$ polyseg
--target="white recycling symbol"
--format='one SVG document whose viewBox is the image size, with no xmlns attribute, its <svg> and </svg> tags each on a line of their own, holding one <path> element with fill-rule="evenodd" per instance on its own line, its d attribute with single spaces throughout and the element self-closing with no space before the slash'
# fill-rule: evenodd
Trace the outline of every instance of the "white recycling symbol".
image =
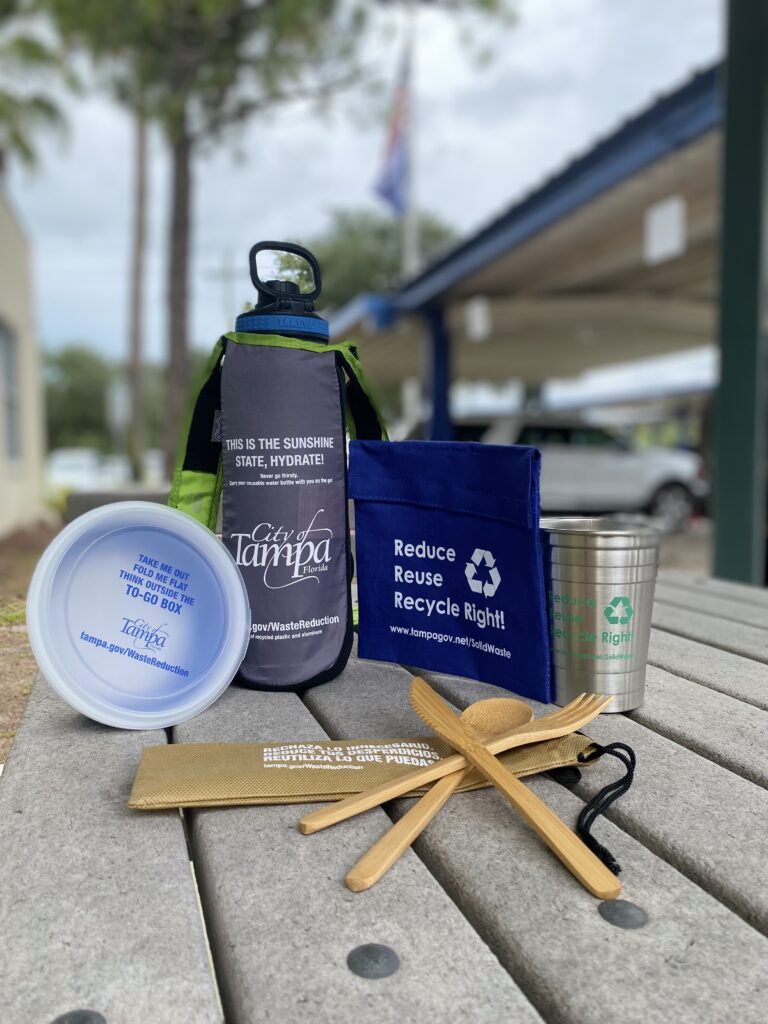
<svg viewBox="0 0 768 1024">
<path fill-rule="evenodd" d="M 501 577 L 493 555 L 490 551 L 476 548 L 470 561 L 466 562 L 465 574 L 470 588 L 474 593 L 483 594 L 487 597 L 492 597 L 496 592 L 501 581 Z M 486 567 L 488 579 L 484 582 L 477 578 L 477 570 L 484 563 Z"/>
</svg>

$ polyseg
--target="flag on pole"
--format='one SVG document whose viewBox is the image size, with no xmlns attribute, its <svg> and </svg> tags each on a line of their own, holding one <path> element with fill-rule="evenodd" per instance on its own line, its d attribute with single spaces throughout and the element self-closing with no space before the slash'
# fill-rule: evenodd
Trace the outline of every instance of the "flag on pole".
<svg viewBox="0 0 768 1024">
<path fill-rule="evenodd" d="M 393 209 L 398 216 L 403 217 L 408 213 L 409 168 L 409 135 L 410 50 L 408 48 L 403 57 L 390 115 L 387 138 L 381 171 L 375 185 L 375 190 Z"/>
</svg>

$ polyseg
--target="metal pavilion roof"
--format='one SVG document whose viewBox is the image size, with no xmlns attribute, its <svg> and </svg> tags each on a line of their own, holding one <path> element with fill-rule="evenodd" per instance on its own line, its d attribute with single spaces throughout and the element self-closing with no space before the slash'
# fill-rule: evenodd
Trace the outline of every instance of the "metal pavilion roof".
<svg viewBox="0 0 768 1024">
<path fill-rule="evenodd" d="M 454 376 L 463 379 L 542 379 L 553 374 L 569 376 L 589 367 L 703 344 L 712 339 L 719 154 L 722 108 L 718 65 L 696 75 L 676 91 L 663 96 L 420 273 L 391 296 L 361 295 L 337 314 L 330 326 L 334 335 L 362 332 L 361 347 L 372 376 L 385 383 L 421 372 L 423 328 L 415 314 L 443 306 L 454 341 Z M 683 196 L 687 212 L 686 251 L 680 257 L 657 266 L 644 264 L 642 253 L 642 217 L 649 204 L 672 193 Z M 463 319 L 465 300 L 481 294 L 491 302 L 492 334 L 487 342 L 473 345 L 466 336 Z"/>
</svg>

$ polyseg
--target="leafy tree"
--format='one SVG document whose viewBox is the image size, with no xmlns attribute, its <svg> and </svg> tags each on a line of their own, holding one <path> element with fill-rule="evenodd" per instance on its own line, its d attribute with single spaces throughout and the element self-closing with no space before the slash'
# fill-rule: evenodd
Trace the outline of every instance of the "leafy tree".
<svg viewBox="0 0 768 1024">
<path fill-rule="evenodd" d="M 358 54 L 361 34 L 373 5 L 367 0 L 211 0 L 122 0 L 119 4 L 96 0 L 39 0 L 52 10 L 58 24 L 67 35 L 87 25 L 89 38 L 126 61 L 137 62 L 146 116 L 160 122 L 171 154 L 168 280 L 168 397 L 165 444 L 168 466 L 172 463 L 189 383 L 188 325 L 189 266 L 194 155 L 202 146 L 218 141 L 226 131 L 257 115 L 299 98 L 322 102 L 341 88 L 361 82 Z M 468 9 L 495 11 L 504 7 L 504 0 L 441 0 L 451 10 Z"/>
<path fill-rule="evenodd" d="M 280 0 L 255 5 L 249 0 L 125 0 L 117 7 L 99 0 L 50 0 L 49 5 L 66 35 L 85 29 L 89 43 L 137 65 L 137 77 L 141 79 L 146 114 L 160 123 L 171 152 L 171 211 L 169 227 L 168 292 L 169 353 L 166 449 L 169 466 L 172 461 L 189 381 L 188 325 L 189 261 L 192 197 L 192 159 L 198 149 L 255 114 L 297 98 L 319 99 L 353 80 L 354 50 L 364 5 L 333 0 Z"/>
<path fill-rule="evenodd" d="M 70 84 L 74 84 L 74 77 L 66 71 L 56 47 L 44 40 L 26 18 L 27 8 L 18 0 L 0 0 L 0 173 L 10 158 L 16 158 L 29 167 L 37 163 L 36 137 L 41 132 L 64 129 L 64 118 L 58 106 L 47 92 L 38 90 L 35 86 L 37 82 L 45 83 L 62 76 Z"/>
<path fill-rule="evenodd" d="M 313 239 L 302 241 L 317 257 L 321 266 L 323 287 L 320 308 L 337 309 L 362 292 L 387 292 L 396 288 L 401 278 L 401 225 L 389 215 L 367 210 L 334 210 L 328 230 Z M 422 255 L 425 263 L 435 259 L 456 240 L 455 230 L 432 214 L 424 213 L 419 216 L 419 227 Z M 304 260 L 286 253 L 280 259 L 281 271 L 299 282 L 306 291 L 311 284 L 309 271 Z"/>
<path fill-rule="evenodd" d="M 46 403 L 49 450 L 64 447 L 92 447 L 104 452 L 109 451 L 111 440 L 106 411 L 107 395 L 114 374 L 113 367 L 98 353 L 82 345 L 71 345 L 46 356 L 45 367 Z"/>
</svg>

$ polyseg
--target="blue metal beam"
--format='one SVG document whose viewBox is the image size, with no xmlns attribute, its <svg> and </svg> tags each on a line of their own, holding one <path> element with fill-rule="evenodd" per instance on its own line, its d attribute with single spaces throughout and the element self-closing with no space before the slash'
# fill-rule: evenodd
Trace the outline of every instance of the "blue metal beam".
<svg viewBox="0 0 768 1024">
<path fill-rule="evenodd" d="M 360 322 L 365 322 L 372 330 L 376 332 L 388 329 L 394 321 L 396 314 L 391 297 L 374 293 L 361 293 L 336 312 L 329 321 L 330 336 L 334 338 L 339 338 L 358 328 Z"/>
<path fill-rule="evenodd" d="M 451 440 L 453 436 L 453 429 L 450 416 L 449 399 L 451 372 L 450 357 L 451 340 L 442 308 L 432 308 L 424 312 L 428 330 L 427 338 L 428 356 L 426 363 L 429 369 L 428 391 L 432 404 L 432 412 L 429 435 L 430 440 Z"/>
</svg>

